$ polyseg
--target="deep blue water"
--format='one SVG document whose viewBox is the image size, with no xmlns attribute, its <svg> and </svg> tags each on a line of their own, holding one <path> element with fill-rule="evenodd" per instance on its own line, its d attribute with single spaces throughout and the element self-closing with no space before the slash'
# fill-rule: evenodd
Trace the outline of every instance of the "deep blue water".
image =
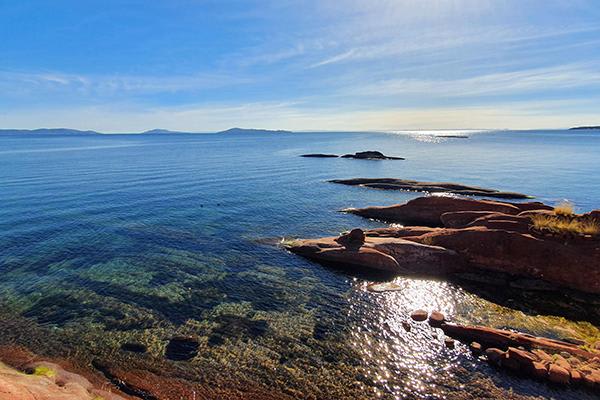
<svg viewBox="0 0 600 400">
<path fill-rule="evenodd" d="M 441 348 L 428 327 L 404 332 L 399 324 L 409 310 L 419 307 L 438 308 L 459 320 L 516 326 L 515 315 L 534 332 L 552 331 L 546 320 L 498 307 L 451 284 L 399 277 L 403 291 L 380 294 L 365 292 L 366 281 L 310 263 L 265 243 L 274 238 L 323 236 L 356 227 L 377 226 L 381 224 L 338 212 L 341 208 L 393 204 L 415 197 L 416 193 L 380 191 L 327 183 L 327 179 L 359 177 L 390 177 L 471 184 L 534 195 L 537 199 L 552 204 L 567 199 L 581 212 L 600 207 L 600 133 L 581 131 L 504 131 L 469 134 L 469 139 L 446 139 L 428 135 L 340 133 L 162 135 L 0 136 L 0 299 L 7 316 L 57 336 L 55 348 L 85 358 L 86 351 L 95 356 L 134 357 L 117 354 L 119 345 L 130 339 L 148 344 L 152 358 L 162 359 L 165 344 L 175 333 L 199 337 L 201 354 L 185 364 L 191 370 L 201 370 L 213 379 L 247 380 L 279 392 L 303 394 L 308 398 L 357 398 L 357 393 L 426 398 L 452 396 L 452 390 L 443 382 L 454 381 L 474 390 L 487 390 L 470 372 L 484 372 L 501 391 L 512 387 L 516 393 L 581 398 L 578 392 L 561 392 L 537 383 L 509 378 L 488 368 L 460 347 L 453 351 Z M 389 155 L 406 157 L 405 161 L 377 161 L 300 158 L 300 154 L 316 152 L 341 154 L 363 150 L 379 150 Z M 47 350 L 26 332 L 18 337 L 19 343 Z"/>
</svg>

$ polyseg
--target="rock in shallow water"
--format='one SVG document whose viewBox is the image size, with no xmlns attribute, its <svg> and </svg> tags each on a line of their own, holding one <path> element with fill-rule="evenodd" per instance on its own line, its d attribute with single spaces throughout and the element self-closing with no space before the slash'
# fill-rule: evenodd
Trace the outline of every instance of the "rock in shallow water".
<svg viewBox="0 0 600 400">
<path fill-rule="evenodd" d="M 178 361 L 183 361 L 188 360 L 194 358 L 198 354 L 198 350 L 199 344 L 195 338 L 189 337 L 179 336 L 171 339 L 166 348 L 165 357 L 171 360 Z"/>
<path fill-rule="evenodd" d="M 415 321 L 421 322 L 426 320 L 428 316 L 428 312 L 425 310 L 420 309 L 413 311 L 410 315 L 410 317 Z"/>
</svg>

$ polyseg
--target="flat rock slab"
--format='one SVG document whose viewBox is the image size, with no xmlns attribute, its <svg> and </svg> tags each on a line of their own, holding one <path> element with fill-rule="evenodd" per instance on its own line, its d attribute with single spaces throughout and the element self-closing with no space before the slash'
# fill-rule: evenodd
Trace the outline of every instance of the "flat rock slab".
<svg viewBox="0 0 600 400">
<path fill-rule="evenodd" d="M 341 267 L 355 267 L 367 270 L 375 270 L 397 274 L 410 274 L 437 275 L 455 272 L 461 269 L 462 260 L 454 251 L 435 246 L 431 246 L 400 238 L 380 237 L 367 237 L 363 245 L 358 248 L 348 248 L 339 243 L 337 237 L 331 237 L 315 239 L 298 240 L 284 245 L 288 250 L 294 253 L 319 262 L 335 265 Z"/>
<path fill-rule="evenodd" d="M 446 182 L 426 182 L 393 178 L 354 178 L 352 179 L 341 179 L 331 180 L 330 182 L 354 186 L 360 186 L 378 189 L 389 190 L 399 190 L 436 193 L 442 192 L 462 195 L 500 198 L 509 199 L 525 199 L 532 198 L 532 196 L 520 193 L 501 191 L 494 189 L 490 189 L 479 187 Z"/>
</svg>

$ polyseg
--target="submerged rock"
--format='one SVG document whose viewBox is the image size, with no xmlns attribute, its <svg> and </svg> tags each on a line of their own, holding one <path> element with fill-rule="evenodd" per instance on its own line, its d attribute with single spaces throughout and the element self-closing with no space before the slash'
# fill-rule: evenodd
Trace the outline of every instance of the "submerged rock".
<svg viewBox="0 0 600 400">
<path fill-rule="evenodd" d="M 391 178 L 354 178 L 352 179 L 341 179 L 331 180 L 330 182 L 354 186 L 362 186 L 376 189 L 413 191 L 435 193 L 448 193 L 471 196 L 477 196 L 511 199 L 526 199 L 532 197 L 521 193 L 508 192 L 474 186 L 445 182 L 424 182 L 411 180 Z"/>
<path fill-rule="evenodd" d="M 165 354 L 166 358 L 176 361 L 183 361 L 188 360 L 194 358 L 198 353 L 199 342 L 196 339 L 191 337 L 180 336 L 174 338 L 170 340 L 166 348 Z"/>
</svg>

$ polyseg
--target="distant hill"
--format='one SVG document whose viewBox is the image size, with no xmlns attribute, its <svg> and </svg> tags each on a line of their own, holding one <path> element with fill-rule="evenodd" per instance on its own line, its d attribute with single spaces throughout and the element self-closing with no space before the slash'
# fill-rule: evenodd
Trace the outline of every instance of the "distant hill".
<svg viewBox="0 0 600 400">
<path fill-rule="evenodd" d="M 148 130 L 141 133 L 142 134 L 174 134 L 189 133 L 191 132 L 173 131 L 165 129 L 151 129 L 153 130 Z"/>
<path fill-rule="evenodd" d="M 246 133 L 244 134 L 253 133 L 292 133 L 291 131 L 281 130 L 277 130 L 255 129 L 251 129 L 237 128 L 238 127 L 218 132 L 216 133 L 227 134 L 237 134 Z"/>
<path fill-rule="evenodd" d="M 80 130 L 63 128 L 41 128 L 39 129 L 28 130 L 26 129 L 0 129 L 0 134 L 9 135 L 13 134 L 40 135 L 48 134 L 55 135 L 84 135 L 101 134 L 95 131 L 89 130 L 84 131 Z"/>
<path fill-rule="evenodd" d="M 581 126 L 577 127 L 573 127 L 568 130 L 600 130 L 600 126 Z"/>
</svg>

